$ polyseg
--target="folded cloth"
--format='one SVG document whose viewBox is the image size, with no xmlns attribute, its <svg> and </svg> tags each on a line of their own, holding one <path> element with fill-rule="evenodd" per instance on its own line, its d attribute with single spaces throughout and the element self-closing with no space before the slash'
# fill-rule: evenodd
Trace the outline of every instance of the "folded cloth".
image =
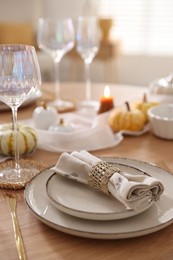
<svg viewBox="0 0 173 260">
<path fill-rule="evenodd" d="M 140 211 L 150 205 L 154 202 L 158 201 L 160 197 L 164 190 L 164 186 L 160 181 L 153 177 L 149 176 L 145 174 L 140 170 L 141 174 L 136 174 L 129 173 L 122 171 L 116 167 L 113 163 L 108 163 L 100 159 L 85 151 L 77 152 L 75 151 L 70 154 L 68 153 L 62 153 L 56 165 L 52 169 L 56 172 L 60 174 L 86 184 L 93 188 L 101 191 L 107 194 L 113 195 L 116 199 L 120 201 L 128 208 L 132 209 L 136 211 Z"/>
<path fill-rule="evenodd" d="M 52 131 L 48 130 L 35 128 L 35 126 L 32 119 L 21 121 L 24 123 L 36 129 L 38 138 L 37 146 L 41 149 L 46 150 L 53 152 L 71 152 L 75 150 L 80 151 L 84 149 L 88 151 L 94 151 L 117 146 L 124 139 L 124 135 L 138 136 L 148 132 L 150 128 L 150 124 L 146 124 L 144 128 L 140 131 L 131 131 L 123 130 L 117 133 L 113 133 L 107 122 L 110 111 L 94 116 L 87 111 L 86 115 L 80 115 L 79 112 L 67 113 L 61 114 L 64 121 L 72 127 L 69 131 L 63 131 L 63 127 L 56 131 Z"/>
</svg>

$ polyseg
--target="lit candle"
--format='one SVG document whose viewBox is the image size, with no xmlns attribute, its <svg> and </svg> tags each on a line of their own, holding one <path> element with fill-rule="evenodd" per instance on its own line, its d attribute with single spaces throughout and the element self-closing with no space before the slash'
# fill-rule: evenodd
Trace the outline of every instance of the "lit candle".
<svg viewBox="0 0 173 260">
<path fill-rule="evenodd" d="M 100 102 L 100 107 L 98 111 L 98 114 L 106 112 L 112 109 L 114 106 L 113 98 L 110 94 L 110 88 L 109 86 L 105 86 L 104 93 L 105 94 L 101 97 Z"/>
</svg>

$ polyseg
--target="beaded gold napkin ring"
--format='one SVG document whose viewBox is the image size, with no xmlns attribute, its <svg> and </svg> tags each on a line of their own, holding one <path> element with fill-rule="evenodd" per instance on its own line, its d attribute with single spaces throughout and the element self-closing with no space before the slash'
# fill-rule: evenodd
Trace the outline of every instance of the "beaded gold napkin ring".
<svg viewBox="0 0 173 260">
<path fill-rule="evenodd" d="M 109 195 L 110 193 L 108 189 L 108 182 L 112 175 L 116 172 L 121 172 L 120 169 L 119 169 L 111 164 L 104 161 L 100 161 L 102 162 L 99 162 L 95 165 L 92 168 L 89 174 L 88 184 L 90 187 L 95 189 L 101 191 L 106 194 Z"/>
</svg>

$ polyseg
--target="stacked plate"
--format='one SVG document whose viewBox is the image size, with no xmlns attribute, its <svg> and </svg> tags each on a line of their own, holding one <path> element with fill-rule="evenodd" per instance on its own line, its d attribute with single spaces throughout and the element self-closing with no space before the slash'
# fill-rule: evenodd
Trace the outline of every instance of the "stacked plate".
<svg viewBox="0 0 173 260">
<path fill-rule="evenodd" d="M 26 203 L 34 215 L 41 221 L 57 230 L 70 234 L 82 237 L 101 239 L 120 239 L 140 236 L 152 233 L 162 229 L 173 222 L 173 196 L 172 189 L 173 175 L 155 166 L 155 165 L 140 161 L 123 158 L 104 158 L 104 160 L 113 163 L 121 169 L 136 174 L 142 171 L 158 179 L 163 183 L 165 190 L 161 197 L 160 201 L 152 204 L 141 212 L 137 212 L 131 209 L 128 209 L 122 204 L 114 198 L 93 190 L 89 188 L 85 185 L 66 178 L 55 173 L 50 168 L 43 171 L 32 180 L 25 188 L 25 199 Z"/>
</svg>

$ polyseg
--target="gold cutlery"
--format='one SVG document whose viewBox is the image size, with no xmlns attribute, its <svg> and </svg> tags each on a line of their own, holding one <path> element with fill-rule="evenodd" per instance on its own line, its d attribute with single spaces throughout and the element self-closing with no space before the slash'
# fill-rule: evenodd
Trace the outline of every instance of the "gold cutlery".
<svg viewBox="0 0 173 260">
<path fill-rule="evenodd" d="M 156 165 L 164 170 L 169 172 L 169 173 L 173 174 L 173 170 L 171 170 L 165 162 L 166 161 L 161 160 L 159 161 L 158 162 L 157 160 Z"/>
<path fill-rule="evenodd" d="M 18 255 L 20 260 L 26 260 L 25 250 L 23 241 L 19 225 L 16 213 L 16 206 L 17 202 L 15 197 L 13 195 L 6 193 L 8 194 L 5 194 L 6 199 L 9 207 L 12 219 L 14 232 L 15 239 L 16 245 L 18 251 Z"/>
</svg>

